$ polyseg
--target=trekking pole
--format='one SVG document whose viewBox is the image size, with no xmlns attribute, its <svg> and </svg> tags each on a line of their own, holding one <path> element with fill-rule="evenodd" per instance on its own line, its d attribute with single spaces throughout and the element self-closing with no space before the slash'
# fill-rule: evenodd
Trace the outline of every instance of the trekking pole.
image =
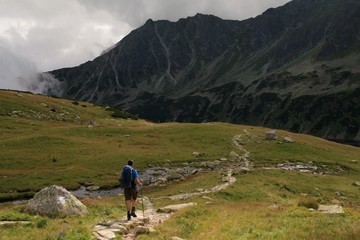
<svg viewBox="0 0 360 240">
<path fill-rule="evenodd" d="M 142 201 L 141 200 L 142 204 L 143 217 L 143 221 L 145 227 L 145 221 L 144 206 L 144 201 L 142 191 L 142 186 L 140 189 L 140 193 Z"/>
</svg>

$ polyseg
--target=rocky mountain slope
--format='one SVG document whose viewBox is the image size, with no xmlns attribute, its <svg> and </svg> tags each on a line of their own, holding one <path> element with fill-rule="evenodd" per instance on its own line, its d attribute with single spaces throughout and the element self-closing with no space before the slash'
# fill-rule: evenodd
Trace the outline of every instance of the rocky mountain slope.
<svg viewBox="0 0 360 240">
<path fill-rule="evenodd" d="M 141 117 L 155 121 L 173 121 L 188 122 L 221 121 L 281 128 L 292 131 L 312 134 L 330 139 L 355 143 L 360 143 L 360 66 L 360 2 L 352 0 L 294 0 L 281 7 L 268 10 L 258 17 L 241 21 L 223 20 L 215 16 L 198 14 L 175 22 L 149 20 L 141 27 L 133 31 L 113 47 L 94 60 L 73 68 L 59 69 L 43 75 L 45 77 L 54 77 L 61 82 L 62 97 L 117 106 Z M 50 95 L 55 89 L 49 89 Z"/>
</svg>

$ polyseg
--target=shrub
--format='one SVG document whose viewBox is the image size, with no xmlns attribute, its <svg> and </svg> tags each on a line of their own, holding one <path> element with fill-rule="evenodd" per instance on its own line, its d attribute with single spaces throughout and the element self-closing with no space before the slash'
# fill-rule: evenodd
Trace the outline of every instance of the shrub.
<svg viewBox="0 0 360 240">
<path fill-rule="evenodd" d="M 43 219 L 39 219 L 36 223 L 36 227 L 39 228 L 45 228 L 47 225 L 47 220 L 42 218 Z"/>
<path fill-rule="evenodd" d="M 303 207 L 309 208 L 310 210 L 310 208 L 314 209 L 318 209 L 319 207 L 319 205 L 317 201 L 313 199 L 309 199 L 305 200 L 301 200 L 298 205 L 298 206 Z"/>
<path fill-rule="evenodd" d="M 139 119 L 135 116 L 125 111 L 124 111 L 121 109 L 113 107 L 106 107 L 107 112 L 108 111 L 112 111 L 113 113 L 110 115 L 115 118 L 130 119 L 137 120 Z"/>
</svg>

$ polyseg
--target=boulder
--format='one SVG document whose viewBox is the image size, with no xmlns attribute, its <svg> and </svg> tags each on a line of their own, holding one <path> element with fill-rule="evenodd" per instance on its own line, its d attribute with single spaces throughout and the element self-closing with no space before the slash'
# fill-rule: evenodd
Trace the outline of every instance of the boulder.
<svg viewBox="0 0 360 240">
<path fill-rule="evenodd" d="M 294 143 L 295 142 L 292 138 L 288 137 L 284 137 L 284 141 L 288 143 Z"/>
<path fill-rule="evenodd" d="M 235 160 L 239 158 L 240 156 L 240 155 L 233 151 L 232 150 L 229 154 L 229 156 L 228 156 L 230 160 Z"/>
<path fill-rule="evenodd" d="M 87 181 L 81 184 L 85 186 L 85 187 L 89 187 L 94 185 L 94 183 L 93 182 L 89 182 Z"/>
<path fill-rule="evenodd" d="M 34 195 L 33 199 L 29 200 L 25 207 L 25 211 L 31 214 L 37 214 L 52 217 L 61 217 L 79 215 L 84 215 L 88 213 L 86 206 L 79 201 L 76 197 L 64 188 L 60 186 L 53 185 L 43 189 L 39 192 Z"/>
<path fill-rule="evenodd" d="M 96 239 L 115 239 L 116 237 L 115 233 L 113 231 L 106 229 L 104 230 L 100 230 L 94 233 L 94 236 L 98 238 Z"/>
<path fill-rule="evenodd" d="M 213 169 L 214 169 L 216 164 L 213 162 L 207 162 L 206 165 L 206 167 Z"/>
<path fill-rule="evenodd" d="M 181 174 L 180 176 L 176 171 L 171 171 L 168 176 L 167 179 L 167 180 L 172 181 L 177 180 L 182 178 Z"/>
<path fill-rule="evenodd" d="M 272 140 L 274 140 L 278 138 L 278 135 L 276 130 L 272 130 L 267 132 L 266 131 L 265 138 L 265 139 Z"/>
<path fill-rule="evenodd" d="M 245 167 L 240 167 L 239 172 L 240 173 L 244 173 L 244 174 L 252 171 L 250 170 L 252 169 Z"/>
<path fill-rule="evenodd" d="M 0 221 L 0 227 L 9 227 L 18 225 L 22 225 L 24 226 L 33 224 L 29 221 Z"/>
<path fill-rule="evenodd" d="M 107 229 L 107 226 L 101 225 L 97 225 L 94 227 L 94 231 L 102 230 Z"/>
<path fill-rule="evenodd" d="M 343 214 L 344 212 L 343 207 L 342 207 L 338 205 L 319 205 L 318 211 L 323 213 L 338 214 Z"/>
<path fill-rule="evenodd" d="M 124 226 L 118 223 L 116 223 L 112 225 L 111 224 L 110 229 L 116 229 L 119 231 L 116 231 L 122 234 L 126 234 L 128 233 L 128 229 Z"/>
<path fill-rule="evenodd" d="M 192 174 L 196 174 L 200 171 L 197 169 L 193 169 L 191 173 Z"/>
<path fill-rule="evenodd" d="M 162 183 L 168 182 L 167 181 L 167 179 L 163 177 L 159 177 L 161 178 L 158 178 L 158 181 Z"/>
<path fill-rule="evenodd" d="M 194 157 L 200 157 L 204 155 L 205 155 L 205 153 L 197 152 L 193 152 L 192 155 Z"/>
<path fill-rule="evenodd" d="M 136 226 L 134 233 L 135 231 L 135 235 L 148 234 L 156 231 L 154 229 L 150 227 L 138 226 L 137 228 Z"/>
<path fill-rule="evenodd" d="M 85 188 L 87 189 L 85 190 L 90 191 L 96 191 L 100 189 L 100 188 L 101 187 L 92 185 Z"/>
<path fill-rule="evenodd" d="M 159 213 L 170 213 L 175 212 L 183 208 L 196 205 L 196 203 L 183 203 L 185 204 L 170 205 L 163 208 L 160 208 L 156 211 Z"/>
<path fill-rule="evenodd" d="M 353 183 L 354 186 L 358 186 L 359 188 L 360 184 L 360 181 L 357 181 Z"/>
</svg>

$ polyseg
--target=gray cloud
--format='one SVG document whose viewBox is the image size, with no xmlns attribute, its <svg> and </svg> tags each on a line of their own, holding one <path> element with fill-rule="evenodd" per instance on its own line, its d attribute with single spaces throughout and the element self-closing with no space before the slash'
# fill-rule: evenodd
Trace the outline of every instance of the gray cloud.
<svg viewBox="0 0 360 240">
<path fill-rule="evenodd" d="M 33 63 L 25 58 L 24 56 L 20 56 L 16 55 L 4 48 L 0 46 L 0 88 L 7 89 L 28 90 L 28 81 L 33 81 L 36 77 L 38 71 Z M 29 80 L 24 81 L 25 78 Z"/>
<path fill-rule="evenodd" d="M 290 0 L 169 0 L 73 0 L 69 1 L 55 0 L 0 0 L 0 88 L 9 88 L 25 90 L 27 86 L 35 86 L 33 79 L 36 73 L 66 67 L 76 66 L 97 56 L 105 49 L 116 43 L 133 29 L 143 25 L 148 18 L 155 20 L 165 19 L 173 21 L 200 13 L 217 15 L 222 18 L 240 20 L 258 15 L 268 8 L 282 5 Z"/>
<path fill-rule="evenodd" d="M 96 9 L 101 9 L 106 11 L 121 21 L 128 23 L 131 27 L 135 28 L 141 26 L 148 19 L 158 20 L 163 19 L 175 21 L 181 18 L 195 15 L 197 13 L 212 14 L 225 19 L 241 20 L 259 15 L 268 8 L 283 5 L 291 0 L 195 0 L 150 0 L 116 0 L 104 0 L 100 1 L 94 0 L 77 0 L 90 11 L 94 11 Z"/>
</svg>

